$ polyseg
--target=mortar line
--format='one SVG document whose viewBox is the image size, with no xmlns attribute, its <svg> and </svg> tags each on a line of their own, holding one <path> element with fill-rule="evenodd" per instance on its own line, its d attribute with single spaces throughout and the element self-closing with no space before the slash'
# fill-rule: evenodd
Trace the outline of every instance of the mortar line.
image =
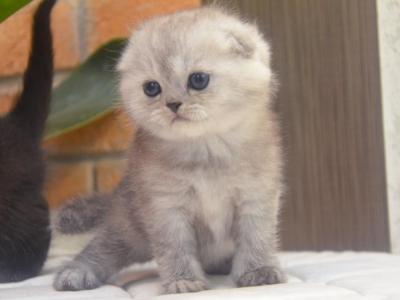
<svg viewBox="0 0 400 300">
<path fill-rule="evenodd" d="M 78 39 L 78 44 L 80 57 L 80 61 L 83 61 L 87 56 L 87 35 L 88 31 L 87 24 L 88 11 L 86 3 L 84 0 L 80 0 L 78 3 L 77 21 Z"/>
</svg>

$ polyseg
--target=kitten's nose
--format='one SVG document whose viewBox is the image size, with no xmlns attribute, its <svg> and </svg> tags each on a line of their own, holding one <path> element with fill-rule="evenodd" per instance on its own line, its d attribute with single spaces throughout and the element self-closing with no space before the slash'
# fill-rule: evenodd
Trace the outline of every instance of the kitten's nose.
<svg viewBox="0 0 400 300">
<path fill-rule="evenodd" d="M 179 110 L 179 107 L 183 104 L 180 102 L 170 102 L 172 103 L 168 103 L 166 104 L 169 109 L 175 113 Z"/>
</svg>

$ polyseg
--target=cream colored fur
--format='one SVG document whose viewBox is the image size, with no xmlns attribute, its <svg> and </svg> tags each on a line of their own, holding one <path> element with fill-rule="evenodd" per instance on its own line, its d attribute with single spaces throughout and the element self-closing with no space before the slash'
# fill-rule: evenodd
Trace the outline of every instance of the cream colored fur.
<svg viewBox="0 0 400 300">
<path fill-rule="evenodd" d="M 280 139 L 276 116 L 271 108 L 274 80 L 270 65 L 270 48 L 256 27 L 218 9 L 208 7 L 157 18 L 145 23 L 133 34 L 118 66 L 121 76 L 121 92 L 125 109 L 138 126 L 137 138 L 132 146 L 127 174 L 120 190 L 114 198 L 107 218 L 97 236 L 73 263 L 59 273 L 54 286 L 59 289 L 78 289 L 96 287 L 126 264 L 155 258 L 158 264 L 163 285 L 167 293 L 199 291 L 208 287 L 205 273 L 230 273 L 239 286 L 279 283 L 285 280 L 276 257 L 278 216 L 282 189 L 282 164 Z M 195 90 L 188 87 L 188 77 L 195 72 L 204 72 L 210 75 L 209 85 L 203 90 Z M 149 80 L 157 81 L 163 90 L 157 97 L 149 97 L 143 91 L 143 85 Z M 182 102 L 177 114 L 166 107 L 169 102 Z M 120 258 L 113 256 L 109 249 L 115 249 Z"/>
</svg>

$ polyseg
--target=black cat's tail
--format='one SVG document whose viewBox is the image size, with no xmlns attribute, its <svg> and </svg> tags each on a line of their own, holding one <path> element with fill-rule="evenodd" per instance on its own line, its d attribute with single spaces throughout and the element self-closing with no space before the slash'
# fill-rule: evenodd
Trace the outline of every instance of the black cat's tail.
<svg viewBox="0 0 400 300">
<path fill-rule="evenodd" d="M 24 75 L 22 92 L 11 114 L 18 119 L 20 124 L 25 125 L 24 128 L 32 133 L 33 137 L 40 139 L 43 133 L 47 117 L 49 112 L 53 77 L 53 57 L 52 36 L 50 23 L 50 13 L 57 0 L 43 0 L 36 11 L 33 22 L 32 33 L 31 51 L 27 68 Z"/>
<path fill-rule="evenodd" d="M 104 220 L 112 199 L 113 194 L 96 194 L 86 197 L 78 198 L 68 202 L 60 208 L 59 212 L 56 214 L 53 226 L 55 228 L 62 233 L 67 234 L 77 234 L 86 232 L 99 226 Z"/>
</svg>

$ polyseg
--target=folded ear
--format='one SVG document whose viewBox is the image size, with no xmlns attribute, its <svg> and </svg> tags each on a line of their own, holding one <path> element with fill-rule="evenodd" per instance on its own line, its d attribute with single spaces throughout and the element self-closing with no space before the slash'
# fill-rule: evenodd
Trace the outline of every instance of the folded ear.
<svg viewBox="0 0 400 300">
<path fill-rule="evenodd" d="M 229 31 L 227 37 L 228 37 L 228 41 L 230 44 L 232 53 L 241 56 L 245 58 L 250 58 L 254 55 L 256 45 L 248 35 L 249 34 L 247 34 L 241 31 L 238 30 L 234 31 Z"/>
<path fill-rule="evenodd" d="M 244 58 L 254 58 L 259 60 L 269 67 L 270 60 L 270 51 L 268 43 L 264 39 L 261 34 L 256 28 L 249 24 L 245 24 L 243 27 L 242 23 L 240 27 L 232 28 L 227 32 L 228 43 L 230 44 L 230 48 L 233 54 L 240 56 Z"/>
</svg>

